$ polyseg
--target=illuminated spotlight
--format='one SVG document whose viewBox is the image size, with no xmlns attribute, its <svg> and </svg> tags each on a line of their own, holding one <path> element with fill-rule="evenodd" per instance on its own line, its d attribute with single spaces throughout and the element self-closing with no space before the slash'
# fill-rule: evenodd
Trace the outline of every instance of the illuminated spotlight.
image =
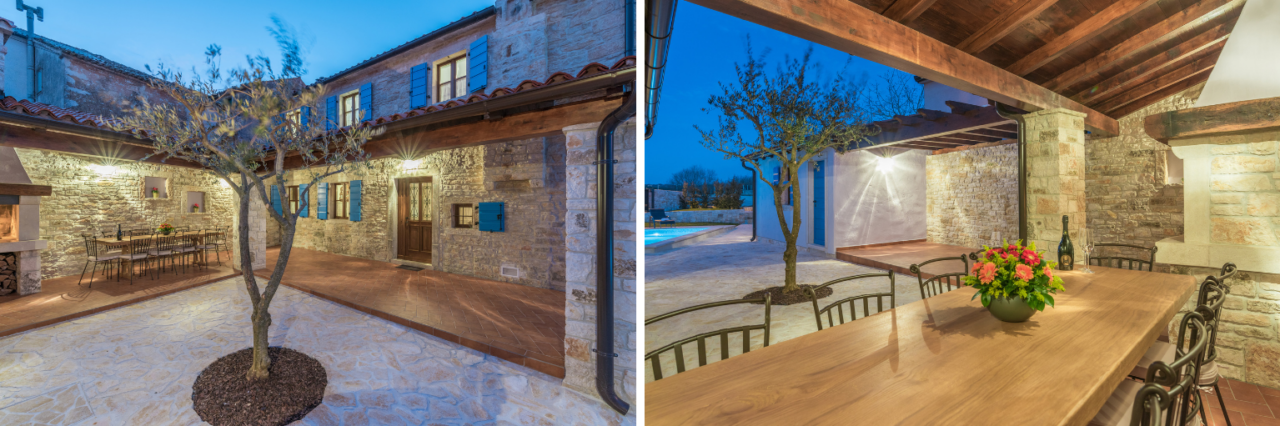
<svg viewBox="0 0 1280 426">
<path fill-rule="evenodd" d="M 403 160 L 402 165 L 402 169 L 407 170 L 419 169 L 422 163 L 422 160 L 418 160 Z"/>
<path fill-rule="evenodd" d="M 894 169 L 894 165 L 895 161 L 892 157 L 883 156 L 879 158 L 878 157 L 876 169 L 882 173 L 886 173 L 890 172 Z"/>
<path fill-rule="evenodd" d="M 118 174 L 122 171 L 119 167 L 112 165 L 91 164 L 86 167 L 92 170 L 99 175 L 105 177 L 109 177 L 114 176 Z"/>
</svg>

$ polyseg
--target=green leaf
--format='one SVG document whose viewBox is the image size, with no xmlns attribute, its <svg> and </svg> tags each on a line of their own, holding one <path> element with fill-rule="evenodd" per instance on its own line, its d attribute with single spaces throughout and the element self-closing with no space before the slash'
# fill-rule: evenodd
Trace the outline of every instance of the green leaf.
<svg viewBox="0 0 1280 426">
<path fill-rule="evenodd" d="M 1050 295 L 1047 294 L 1043 297 L 1047 300 L 1044 301 L 1050 306 L 1054 306 L 1054 298 Z"/>
</svg>

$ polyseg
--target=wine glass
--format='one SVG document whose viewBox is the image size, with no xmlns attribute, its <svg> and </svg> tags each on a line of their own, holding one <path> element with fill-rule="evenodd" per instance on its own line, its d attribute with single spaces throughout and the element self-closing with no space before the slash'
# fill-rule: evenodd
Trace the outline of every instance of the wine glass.
<svg viewBox="0 0 1280 426">
<path fill-rule="evenodd" d="M 1086 234 L 1085 255 L 1086 255 L 1085 259 L 1086 261 L 1082 270 L 1083 273 L 1090 274 L 1094 273 L 1090 267 L 1090 260 L 1092 256 L 1094 249 L 1094 242 L 1091 235 L 1087 235 L 1087 231 L 1083 231 L 1082 234 Z"/>
</svg>

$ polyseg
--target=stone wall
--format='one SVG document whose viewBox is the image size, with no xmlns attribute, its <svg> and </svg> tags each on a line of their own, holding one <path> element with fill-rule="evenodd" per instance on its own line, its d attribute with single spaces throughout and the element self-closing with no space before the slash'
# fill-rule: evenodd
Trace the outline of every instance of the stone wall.
<svg viewBox="0 0 1280 426">
<path fill-rule="evenodd" d="M 484 145 L 436 152 L 412 162 L 395 159 L 375 159 L 366 167 L 326 178 L 322 182 L 363 181 L 362 221 L 356 222 L 345 219 L 317 220 L 317 189 L 310 190 L 309 218 L 300 218 L 294 242 L 297 247 L 383 261 L 396 259 L 395 178 L 431 176 L 435 195 L 432 207 L 433 229 L 431 266 L 434 270 L 563 291 L 565 287 L 564 259 L 565 155 L 563 135 Z M 485 202 L 504 201 L 506 212 L 506 231 L 499 233 L 482 232 L 475 228 L 454 228 L 452 204 Z M 293 172 L 289 177 L 291 184 L 310 182 L 308 172 Z M 501 276 L 502 266 L 513 266 L 520 270 L 518 278 Z"/>
<path fill-rule="evenodd" d="M 926 181 L 927 241 L 934 243 L 973 247 L 998 244 L 1005 240 L 1012 242 L 1018 238 L 1018 219 L 1017 144 L 1007 143 L 969 148 L 926 157 Z"/>
<path fill-rule="evenodd" d="M 1026 161 L 1028 176 L 1026 181 L 1027 239 L 1047 255 L 1062 262 L 1066 260 L 1064 254 L 1058 253 L 1057 247 L 1064 233 L 1068 233 L 1073 243 L 1072 259 L 1076 264 L 1084 261 L 1083 250 L 1091 236 L 1082 231 L 1087 227 L 1085 166 L 1086 168 L 1084 121 L 1085 114 L 1065 109 L 1050 109 L 1024 114 Z M 1068 217 L 1067 230 L 1063 225 L 1063 217 Z"/>
<path fill-rule="evenodd" d="M 208 227 L 232 225 L 236 211 L 234 192 L 211 173 L 194 169 L 146 163 L 128 162 L 106 167 L 87 158 L 38 150 L 18 149 L 18 155 L 34 184 L 53 186 L 53 195 L 41 198 L 41 239 L 48 240 L 48 249 L 41 252 L 42 274 L 44 279 L 80 274 L 85 263 L 85 245 L 80 234 L 104 231 L 114 232 L 118 223 L 125 229 L 153 228 L 165 221 L 176 226 Z M 143 179 L 148 176 L 167 178 L 169 199 L 144 199 Z M 184 198 L 187 191 L 205 192 L 205 213 L 191 213 Z"/>
<path fill-rule="evenodd" d="M 1120 134 L 1114 137 L 1089 139 L 1086 144 L 1087 165 L 1086 180 L 1086 198 L 1089 212 L 1088 229 L 1096 243 L 1123 243 L 1154 247 L 1156 241 L 1183 234 L 1183 184 L 1166 185 L 1167 157 L 1172 155 L 1169 146 L 1151 138 L 1143 131 L 1143 119 L 1152 114 L 1191 107 L 1199 96 L 1203 83 L 1146 107 L 1119 120 Z"/>
<path fill-rule="evenodd" d="M 599 123 L 589 123 L 565 128 L 569 157 L 567 178 L 568 208 L 566 233 L 568 290 L 566 294 L 566 367 L 565 386 L 593 396 L 597 395 L 595 380 L 596 316 L 596 198 L 595 138 Z M 615 158 L 618 162 L 615 168 L 614 252 L 615 330 L 615 382 L 621 398 L 633 404 L 636 399 L 636 284 L 636 216 L 638 212 L 636 193 L 636 123 L 634 119 L 623 124 L 615 134 Z"/>
<path fill-rule="evenodd" d="M 651 209 L 663 209 L 668 212 L 676 210 L 680 208 L 680 203 L 681 191 L 654 189 L 646 190 L 651 193 L 653 198 L 651 205 L 646 206 L 646 210 Z"/>
</svg>

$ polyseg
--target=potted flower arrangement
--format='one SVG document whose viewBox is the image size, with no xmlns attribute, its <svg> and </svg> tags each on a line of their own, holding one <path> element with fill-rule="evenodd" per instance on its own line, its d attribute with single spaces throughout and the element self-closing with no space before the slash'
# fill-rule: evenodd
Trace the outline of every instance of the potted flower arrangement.
<svg viewBox="0 0 1280 426">
<path fill-rule="evenodd" d="M 193 203 L 191 212 L 194 213 L 198 213 L 199 211 L 199 204 L 197 203 Z"/>
<path fill-rule="evenodd" d="M 980 259 L 973 265 L 970 275 L 963 278 L 965 284 L 979 290 L 973 297 L 981 297 L 982 304 L 998 319 L 1008 322 L 1024 322 L 1038 311 L 1043 311 L 1046 306 L 1054 306 L 1053 294 L 1064 290 L 1061 277 L 1053 275 L 1056 262 L 1044 260 L 1043 253 L 1036 251 L 1034 243 L 1025 247 L 1018 242 L 995 248 L 984 246 Z"/>
<path fill-rule="evenodd" d="M 168 235 L 174 230 L 173 226 L 167 223 L 162 223 L 156 230 L 163 235 Z"/>
<path fill-rule="evenodd" d="M 151 197 L 154 198 L 158 198 L 158 187 L 153 187 L 151 190 Z"/>
</svg>

